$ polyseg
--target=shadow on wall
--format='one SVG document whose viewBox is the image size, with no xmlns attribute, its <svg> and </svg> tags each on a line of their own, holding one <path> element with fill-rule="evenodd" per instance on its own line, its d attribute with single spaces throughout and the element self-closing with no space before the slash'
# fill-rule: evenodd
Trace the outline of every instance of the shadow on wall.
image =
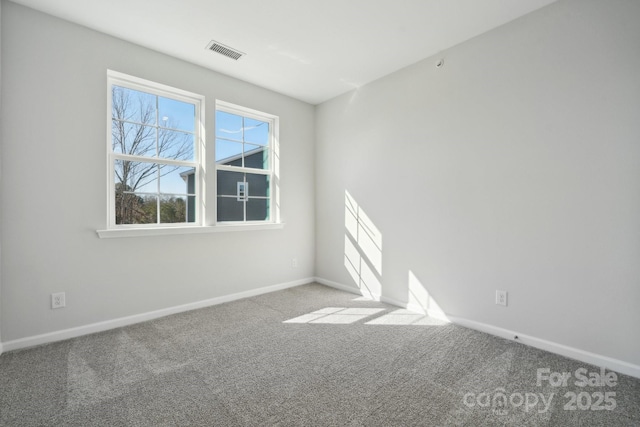
<svg viewBox="0 0 640 427">
<path fill-rule="evenodd" d="M 426 288 L 410 269 L 408 275 L 408 297 L 407 308 L 411 310 L 427 314 L 432 317 L 447 320 L 445 312 L 441 308 Z"/>
<path fill-rule="evenodd" d="M 380 300 L 382 292 L 382 235 L 379 230 L 358 204 L 348 191 L 345 191 L 345 251 L 344 264 L 346 268 L 362 295 L 376 300 Z"/>
<path fill-rule="evenodd" d="M 349 192 L 345 190 L 345 244 L 344 265 L 363 296 L 354 299 L 354 303 L 373 300 L 387 302 L 398 305 L 405 305 L 406 309 L 389 310 L 388 308 L 351 306 L 327 307 L 284 321 L 288 324 L 323 324 L 344 325 L 358 323 L 369 325 L 401 325 L 424 326 L 439 326 L 449 323 L 439 306 L 413 272 L 408 271 L 408 281 L 406 285 L 407 295 L 406 302 L 394 301 L 382 295 L 382 234 L 373 222 Z"/>
<path fill-rule="evenodd" d="M 382 233 L 349 192 L 345 190 L 345 211 L 344 264 L 351 277 L 363 296 L 376 300 L 385 299 L 382 294 Z M 409 270 L 408 275 L 406 305 L 407 309 L 446 320 L 446 315 L 413 271 Z M 397 301 L 404 305 L 405 301 Z"/>
</svg>

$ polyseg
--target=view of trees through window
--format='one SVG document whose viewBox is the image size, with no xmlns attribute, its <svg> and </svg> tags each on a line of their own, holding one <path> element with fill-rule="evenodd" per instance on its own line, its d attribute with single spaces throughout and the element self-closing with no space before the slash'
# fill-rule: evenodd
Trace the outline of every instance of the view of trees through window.
<svg viewBox="0 0 640 427">
<path fill-rule="evenodd" d="M 111 93 L 112 127 L 111 142 L 113 159 L 115 211 L 115 224 L 187 223 L 195 221 L 195 185 L 196 155 L 195 150 L 196 108 L 194 104 L 113 84 Z"/>
<path fill-rule="evenodd" d="M 187 224 L 206 227 L 207 219 L 215 223 L 246 222 L 277 222 L 279 217 L 277 206 L 273 204 L 278 190 L 276 167 L 278 160 L 277 153 L 278 117 L 252 109 L 216 100 L 214 141 L 207 151 L 216 159 L 213 173 L 204 174 L 204 136 L 201 131 L 204 126 L 204 96 L 109 70 L 108 74 L 108 104 L 110 133 L 108 151 L 109 228 L 120 228 L 135 226 L 142 228 Z M 204 190 L 205 180 L 214 197 L 205 216 Z"/>
</svg>

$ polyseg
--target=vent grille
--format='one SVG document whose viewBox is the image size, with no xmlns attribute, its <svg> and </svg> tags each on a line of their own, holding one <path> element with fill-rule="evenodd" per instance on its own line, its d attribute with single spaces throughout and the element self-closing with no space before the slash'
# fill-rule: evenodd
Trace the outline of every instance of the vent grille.
<svg viewBox="0 0 640 427">
<path fill-rule="evenodd" d="M 207 45 L 207 49 L 225 56 L 234 60 L 239 59 L 246 54 L 230 47 L 222 44 L 213 40 Z"/>
</svg>

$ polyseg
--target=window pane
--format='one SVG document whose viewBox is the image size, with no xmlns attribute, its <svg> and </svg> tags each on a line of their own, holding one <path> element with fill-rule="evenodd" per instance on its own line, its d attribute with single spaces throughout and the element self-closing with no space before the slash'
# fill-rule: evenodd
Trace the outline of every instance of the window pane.
<svg viewBox="0 0 640 427">
<path fill-rule="evenodd" d="M 235 172 L 223 171 L 219 170 L 217 173 L 217 195 L 236 196 L 237 194 L 237 182 L 244 182 L 244 174 L 239 172 Z M 250 192 L 253 189 L 249 188 Z"/>
<path fill-rule="evenodd" d="M 215 125 L 216 129 L 216 138 L 220 137 L 221 138 L 230 139 L 238 141 L 242 141 L 243 137 L 243 117 L 221 111 L 216 111 L 216 121 Z"/>
<path fill-rule="evenodd" d="M 263 221 L 269 219 L 268 199 L 256 199 L 250 198 L 247 202 L 246 211 L 247 221 Z"/>
<path fill-rule="evenodd" d="M 186 196 L 176 195 L 162 195 L 160 201 L 160 223 L 183 223 L 187 222 L 187 201 Z"/>
<path fill-rule="evenodd" d="M 196 196 L 187 196 L 187 222 L 195 222 L 196 220 Z"/>
<path fill-rule="evenodd" d="M 269 124 L 270 123 L 248 118 L 245 118 L 244 125 L 244 141 L 254 144 L 265 146 L 269 145 Z"/>
<path fill-rule="evenodd" d="M 242 157 L 241 157 L 243 148 L 241 143 L 236 142 L 217 139 L 216 144 L 215 155 L 217 164 L 236 166 L 242 166 Z"/>
<path fill-rule="evenodd" d="M 160 120 L 159 126 L 174 129 L 195 133 L 195 105 L 180 101 L 162 97 L 158 97 L 158 116 Z"/>
<path fill-rule="evenodd" d="M 191 161 L 194 160 L 194 156 L 195 138 L 193 134 L 169 130 L 161 128 L 158 131 L 158 155 L 163 158 L 170 159 Z"/>
<path fill-rule="evenodd" d="M 114 171 L 115 191 L 128 192 L 142 192 L 157 193 L 158 165 L 155 163 L 128 161 L 126 160 L 115 160 L 114 165 Z"/>
<path fill-rule="evenodd" d="M 198 135 L 201 126 L 198 113 L 203 97 L 140 79 L 135 79 L 107 71 L 108 81 L 111 86 L 109 105 L 112 136 L 110 144 L 111 152 L 109 156 L 113 168 L 109 171 L 113 176 L 111 185 L 110 218 L 117 224 L 179 224 L 201 222 L 205 204 L 200 200 L 203 159 L 199 158 L 199 144 Z"/>
<path fill-rule="evenodd" d="M 239 201 L 235 198 L 229 197 L 223 197 L 219 196 L 217 199 L 217 221 L 244 221 L 244 206 L 245 202 Z"/>
<path fill-rule="evenodd" d="M 160 193 L 167 194 L 179 194 L 183 195 L 195 193 L 195 169 L 192 167 L 181 167 L 169 165 L 159 165 L 160 171 Z M 193 187 L 190 192 L 190 186 Z"/>
<path fill-rule="evenodd" d="M 232 169 L 235 171 L 217 170 L 218 221 L 269 221 L 271 216 L 270 210 L 272 204 L 270 186 L 274 159 L 272 143 L 274 129 L 270 118 L 255 112 L 246 111 L 252 118 L 245 116 L 242 108 L 220 103 L 219 108 L 229 108 L 232 113 L 216 110 L 216 164 L 219 169 Z"/>
<path fill-rule="evenodd" d="M 157 223 L 157 197 L 148 195 L 116 191 L 115 196 L 115 218 L 116 224 L 152 224 Z"/>
<path fill-rule="evenodd" d="M 260 146 L 248 144 L 244 144 L 244 166 L 247 167 L 259 169 L 268 169 L 268 151 L 267 147 Z"/>
<path fill-rule="evenodd" d="M 252 174 L 246 173 L 246 180 L 249 184 L 249 197 L 269 197 L 269 175 Z"/>
<path fill-rule="evenodd" d="M 143 124 L 156 125 L 156 96 L 151 94 L 146 93 L 118 86 L 112 86 L 112 118 L 122 120 Z"/>
<path fill-rule="evenodd" d="M 113 120 L 112 123 L 112 148 L 114 152 L 118 153 L 142 156 L 149 156 L 151 157 L 156 155 L 156 128 L 154 127 L 135 124 Z"/>
</svg>

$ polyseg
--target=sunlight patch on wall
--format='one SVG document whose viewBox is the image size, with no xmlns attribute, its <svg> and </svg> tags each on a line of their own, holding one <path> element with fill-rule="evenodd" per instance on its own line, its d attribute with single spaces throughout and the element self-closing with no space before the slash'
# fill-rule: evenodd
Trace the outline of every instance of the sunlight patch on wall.
<svg viewBox="0 0 640 427">
<path fill-rule="evenodd" d="M 374 299 L 379 299 L 382 291 L 381 277 L 382 273 L 382 235 L 378 229 L 357 203 L 347 190 L 345 192 L 345 253 L 344 264 L 351 277 L 364 296 Z"/>
<path fill-rule="evenodd" d="M 373 222 L 362 209 L 348 191 L 345 191 L 345 227 L 351 236 L 378 274 L 382 276 L 382 235 Z"/>
<path fill-rule="evenodd" d="M 426 288 L 415 275 L 412 271 L 409 271 L 408 276 L 408 302 L 407 307 L 412 310 L 425 313 L 432 317 L 445 320 L 448 320 L 445 313 L 429 293 Z"/>
<path fill-rule="evenodd" d="M 282 323 L 301 323 L 324 324 L 350 324 L 379 313 L 386 310 L 383 308 L 357 308 L 335 307 L 328 307 L 291 319 L 285 321 Z"/>
<path fill-rule="evenodd" d="M 345 236 L 345 267 L 355 283 L 361 291 L 362 295 L 370 299 L 379 300 L 382 292 L 382 284 L 366 261 L 352 242 L 349 237 Z"/>
</svg>

